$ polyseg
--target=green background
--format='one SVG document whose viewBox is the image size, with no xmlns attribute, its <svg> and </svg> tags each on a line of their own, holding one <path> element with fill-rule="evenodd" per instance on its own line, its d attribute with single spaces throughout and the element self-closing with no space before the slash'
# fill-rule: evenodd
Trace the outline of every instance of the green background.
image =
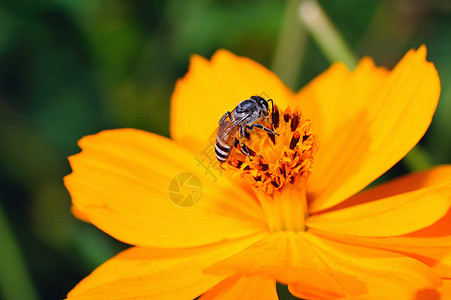
<svg viewBox="0 0 451 300">
<path fill-rule="evenodd" d="M 66 0 L 2 0 L 0 4 L 0 299 L 62 299 L 74 285 L 104 261 L 126 247 L 92 226 L 75 219 L 70 213 L 70 198 L 61 179 L 71 171 L 66 157 L 79 151 L 76 143 L 81 137 L 104 129 L 127 127 L 139 128 L 168 136 L 169 100 L 176 80 L 184 75 L 188 68 L 189 57 L 193 52 L 209 58 L 219 48 L 226 48 L 237 54 L 247 56 L 272 69 L 296 91 L 329 66 L 332 60 L 301 25 L 297 17 L 297 1 L 224 1 Z M 408 49 L 427 44 L 428 59 L 435 64 L 441 78 L 442 90 L 439 106 L 431 126 L 418 148 L 386 174 L 382 180 L 438 164 L 451 162 L 451 2 L 446 0 L 440 1 L 323 0 L 319 2 L 355 57 L 372 56 L 377 64 L 392 67 Z"/>
</svg>

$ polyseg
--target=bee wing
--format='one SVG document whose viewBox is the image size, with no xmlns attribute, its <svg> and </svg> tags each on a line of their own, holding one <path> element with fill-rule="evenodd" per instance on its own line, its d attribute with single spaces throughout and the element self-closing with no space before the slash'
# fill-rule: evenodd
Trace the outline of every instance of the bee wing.
<svg viewBox="0 0 451 300">
<path fill-rule="evenodd" d="M 221 122 L 210 136 L 209 143 L 211 143 L 215 140 L 218 135 L 220 135 L 220 139 L 222 139 L 224 138 L 232 132 L 235 127 L 240 123 L 235 121 L 231 122 L 230 122 L 226 120 L 222 122 Z"/>
<path fill-rule="evenodd" d="M 220 135 L 220 139 L 223 139 L 229 135 L 233 131 L 237 128 L 236 127 L 246 122 L 246 120 L 251 116 L 249 115 L 246 116 L 241 118 L 233 118 L 235 119 L 229 121 L 227 120 L 223 120 L 215 130 L 210 138 L 210 143 L 218 134 Z"/>
<path fill-rule="evenodd" d="M 252 115 L 248 115 L 240 118 L 235 118 L 233 121 L 229 122 L 229 128 L 230 128 L 227 133 L 228 134 L 232 131 L 238 126 L 242 124 L 245 124 L 247 119 L 251 118 Z"/>
<path fill-rule="evenodd" d="M 209 144 L 213 143 L 218 133 L 219 129 L 221 125 L 217 126 L 216 128 L 211 135 L 209 139 Z"/>
<path fill-rule="evenodd" d="M 213 141 L 216 137 L 219 131 L 219 130 L 224 124 L 230 122 L 227 119 L 231 120 L 230 119 L 228 116 L 230 115 L 230 112 L 227 112 L 221 117 L 218 123 L 220 123 L 211 135 L 209 139 L 209 143 L 212 143 Z"/>
</svg>

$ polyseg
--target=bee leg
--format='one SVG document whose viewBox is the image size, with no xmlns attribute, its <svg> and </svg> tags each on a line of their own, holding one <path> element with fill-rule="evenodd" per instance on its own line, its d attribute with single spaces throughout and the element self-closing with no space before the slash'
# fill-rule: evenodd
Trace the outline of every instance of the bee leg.
<svg viewBox="0 0 451 300">
<path fill-rule="evenodd" d="M 279 136 L 279 134 L 272 130 L 268 128 L 263 126 L 263 125 L 256 123 L 258 124 L 253 124 L 250 126 L 248 126 L 248 129 L 253 129 L 254 127 L 259 129 L 262 130 L 266 131 L 266 132 L 274 134 L 278 136 Z"/>
<path fill-rule="evenodd" d="M 243 136 L 245 136 L 245 128 L 244 126 L 240 126 L 239 129 L 239 143 L 241 147 L 241 152 L 246 155 L 247 155 L 250 161 L 252 161 L 252 160 L 249 153 L 247 146 L 242 142 Z"/>
<path fill-rule="evenodd" d="M 227 111 L 220 119 L 218 123 L 218 124 L 222 124 L 227 118 L 228 117 L 230 121 L 231 119 L 231 115 L 230 111 Z"/>
</svg>

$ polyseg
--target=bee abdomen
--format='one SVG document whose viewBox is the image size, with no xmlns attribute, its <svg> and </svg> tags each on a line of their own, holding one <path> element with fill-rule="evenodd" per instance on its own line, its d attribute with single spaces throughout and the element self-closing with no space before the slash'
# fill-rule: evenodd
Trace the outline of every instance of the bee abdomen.
<svg viewBox="0 0 451 300">
<path fill-rule="evenodd" d="M 221 163 L 226 161 L 230 154 L 231 148 L 230 146 L 226 145 L 219 140 L 216 140 L 215 149 L 216 158 L 217 158 L 220 163 L 221 161 Z"/>
</svg>

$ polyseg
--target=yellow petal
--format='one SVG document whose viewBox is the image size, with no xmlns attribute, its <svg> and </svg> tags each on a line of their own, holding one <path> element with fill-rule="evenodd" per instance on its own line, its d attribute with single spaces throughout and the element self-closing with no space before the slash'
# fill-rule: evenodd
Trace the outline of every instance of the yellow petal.
<svg viewBox="0 0 451 300">
<path fill-rule="evenodd" d="M 440 285 L 441 280 L 438 276 L 423 264 L 415 260 L 390 252 L 363 247 L 357 247 L 350 245 L 330 241 L 310 235 L 308 240 L 319 249 L 318 256 L 322 258 L 324 264 L 329 270 L 331 276 L 339 287 L 337 293 L 341 291 L 341 295 L 335 295 L 328 293 L 327 288 L 323 287 L 318 294 L 312 293 L 314 289 L 309 289 L 309 285 L 302 282 L 295 283 L 289 285 L 289 289 L 295 296 L 303 298 L 324 298 L 328 299 L 340 297 L 348 299 L 412 299 L 416 295 L 417 291 L 422 290 L 427 286 L 431 289 L 435 288 Z M 353 276 L 364 284 L 356 285 L 348 279 Z M 350 277 L 338 277 L 334 274 L 345 274 Z"/>
<path fill-rule="evenodd" d="M 451 165 L 443 165 L 435 167 L 429 169 L 409 174 L 382 184 L 370 189 L 364 191 L 356 195 L 333 207 L 328 210 L 339 210 L 344 208 L 371 201 L 399 194 L 421 189 L 422 188 L 438 185 L 451 180 Z"/>
<path fill-rule="evenodd" d="M 322 236 L 328 239 L 351 244 L 382 249 L 401 253 L 416 259 L 433 268 L 440 276 L 444 277 L 451 278 L 451 210 L 449 210 L 446 215 L 437 222 L 426 228 L 406 235 L 393 237 L 365 237 L 344 235 L 312 229 L 309 231 L 316 235 Z"/>
<path fill-rule="evenodd" d="M 211 290 L 207 292 L 204 296 L 200 297 L 200 300 L 234 300 L 238 299 L 243 300 L 249 299 L 250 300 L 256 299 L 267 300 L 278 300 L 278 296 L 276 290 L 276 284 L 275 280 L 269 278 L 258 276 L 253 276 L 249 277 L 236 275 L 225 280 L 220 283 Z"/>
<path fill-rule="evenodd" d="M 442 281 L 442 285 L 436 289 L 432 289 L 420 291 L 416 294 L 415 300 L 447 300 L 451 299 L 451 279 L 443 279 Z"/>
<path fill-rule="evenodd" d="M 432 268 L 440 275 L 444 277 L 451 277 L 451 210 L 448 210 L 447 214 L 438 221 L 430 226 L 403 236 L 378 238 L 378 237 L 347 236 L 326 231 L 310 229 L 310 232 L 338 241 L 359 245 L 368 246 L 402 253 L 423 262 Z M 337 211 L 345 208 L 398 194 L 414 191 L 426 187 L 430 187 L 435 185 L 439 185 L 451 180 L 451 166 L 446 165 L 419 172 L 410 174 L 380 185 L 356 195 L 334 207 L 330 210 Z M 393 227 L 398 223 L 394 220 Z"/>
<path fill-rule="evenodd" d="M 76 211 L 102 230 L 119 240 L 133 245 L 163 247 L 186 247 L 210 244 L 229 239 L 252 235 L 266 230 L 265 220 L 259 206 L 250 194 L 229 180 L 227 176 L 217 173 L 217 182 L 199 166 L 195 154 L 189 152 L 168 139 L 142 131 L 130 129 L 106 131 L 84 138 L 79 142 L 83 152 L 69 158 L 74 172 L 65 178 L 65 184 L 69 191 Z M 180 194 L 195 195 L 199 201 L 191 207 L 178 206 L 172 201 L 168 193 L 170 181 L 181 173 L 188 173 L 197 176 L 202 184 L 202 188 L 183 185 Z"/>
<path fill-rule="evenodd" d="M 317 111 L 308 108 L 313 105 L 306 105 L 306 115 L 311 114 L 318 133 L 321 145 L 315 159 L 315 169 L 309 180 L 308 187 L 311 212 L 315 212 L 326 209 L 337 204 L 361 190 L 400 160 L 422 137 L 429 125 L 436 108 L 440 91 L 439 79 L 433 64 L 426 61 L 426 49 L 423 45 L 416 51 L 410 50 L 391 73 L 375 66 L 371 60 L 364 58 L 354 72 L 350 72 L 340 65 L 335 65 L 301 91 L 298 97 L 300 104 L 314 102 Z"/>
<path fill-rule="evenodd" d="M 74 216 L 80 220 L 84 221 L 85 222 L 90 222 L 88 218 L 89 217 L 85 215 L 74 206 L 72 206 L 71 209 L 71 211 Z"/>
<path fill-rule="evenodd" d="M 274 74 L 261 65 L 247 58 L 237 56 L 225 50 L 218 50 L 210 61 L 198 56 L 192 56 L 189 70 L 185 77 L 177 82 L 171 101 L 171 121 L 170 125 L 171 135 L 173 139 L 198 152 L 207 144 L 212 133 L 217 126 L 219 120 L 225 112 L 233 110 L 237 104 L 253 95 L 259 95 L 267 99 L 271 98 L 281 107 L 287 106 L 292 94 Z"/>
<path fill-rule="evenodd" d="M 335 233 L 371 237 L 379 237 L 403 235 L 429 226 L 437 221 L 447 213 L 451 205 L 451 180 L 441 184 L 393 196 L 370 202 L 316 215 L 309 217 L 306 223 L 309 228 Z"/>
<path fill-rule="evenodd" d="M 206 269 L 205 272 L 220 276 L 228 274 L 257 275 L 274 278 L 278 281 L 289 285 L 290 289 L 296 296 L 304 298 L 336 298 L 350 296 L 359 296 L 385 292 L 389 294 L 404 297 L 388 299 L 408 299 L 407 295 L 411 296 L 418 290 L 429 288 L 434 288 L 439 285 L 440 279 L 430 268 L 415 260 L 399 254 L 370 248 L 353 246 L 327 240 L 307 233 L 279 232 L 274 233 L 243 251 L 229 258 L 219 262 Z"/>
<path fill-rule="evenodd" d="M 253 243 L 257 239 L 251 238 L 222 243 L 217 245 L 188 249 L 158 249 L 135 247 L 122 252 L 99 267 L 90 275 L 78 284 L 68 295 L 68 300 L 97 299 L 193 299 L 203 293 L 223 279 L 223 277 L 206 274 L 202 272 L 204 268 L 241 250 Z"/>
<path fill-rule="evenodd" d="M 437 290 L 440 296 L 440 299 L 444 300 L 449 299 L 451 299 L 451 279 L 447 278 L 449 279 L 443 279 L 442 284 Z"/>
</svg>

